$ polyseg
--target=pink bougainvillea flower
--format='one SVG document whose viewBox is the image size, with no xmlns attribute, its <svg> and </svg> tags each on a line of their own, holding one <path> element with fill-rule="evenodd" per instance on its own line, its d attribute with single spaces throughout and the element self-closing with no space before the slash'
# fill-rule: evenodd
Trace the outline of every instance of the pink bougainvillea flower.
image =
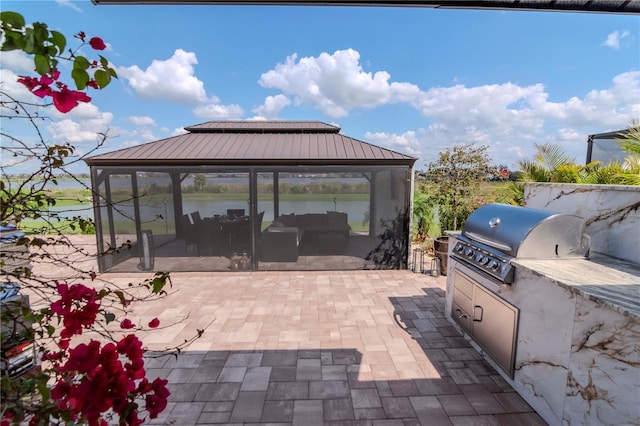
<svg viewBox="0 0 640 426">
<path fill-rule="evenodd" d="M 149 417 L 153 419 L 157 418 L 159 413 L 165 409 L 167 405 L 167 400 L 170 395 L 170 391 L 166 387 L 168 381 L 156 377 L 152 384 L 153 394 L 149 394 L 145 397 L 146 409 L 149 413 Z"/>
<path fill-rule="evenodd" d="M 87 88 L 88 87 L 90 87 L 94 89 L 99 89 L 99 85 L 98 84 L 95 80 L 91 80 L 86 83 Z"/>
<path fill-rule="evenodd" d="M 155 318 L 149 322 L 148 325 L 151 328 L 157 328 L 159 326 L 160 322 L 158 319 L 159 318 Z"/>
<path fill-rule="evenodd" d="M 106 45 L 101 38 L 97 37 L 92 37 L 89 41 L 90 46 L 95 50 L 102 50 L 106 49 Z"/>
<path fill-rule="evenodd" d="M 92 371 L 100 365 L 100 360 L 99 356 L 100 352 L 100 342 L 93 340 L 87 345 L 83 343 L 70 350 L 69 351 L 69 359 L 61 369 L 61 371 L 76 371 L 80 373 L 86 373 Z"/>
<path fill-rule="evenodd" d="M 94 323 L 100 307 L 98 299 L 95 290 L 89 288 L 81 284 L 75 284 L 71 286 L 67 286 L 67 284 L 58 284 L 57 290 L 61 298 L 50 305 L 51 311 L 63 318 L 63 323 L 64 327 L 60 334 L 63 340 L 71 338 L 74 335 L 82 334 L 83 328 L 88 328 Z M 62 348 L 62 341 L 58 344 Z"/>
<path fill-rule="evenodd" d="M 39 79 L 37 78 L 25 76 L 20 76 L 17 81 L 25 86 L 35 95 L 41 98 L 48 96 L 52 93 L 52 89 L 49 86 L 55 81 L 52 77 L 48 75 L 42 75 Z"/>
<path fill-rule="evenodd" d="M 132 321 L 127 318 L 121 322 L 120 327 L 122 329 L 130 329 L 135 327 L 135 326 L 132 322 Z"/>
<path fill-rule="evenodd" d="M 141 359 L 143 355 L 142 343 L 134 334 L 128 335 L 117 343 L 117 348 L 119 353 L 127 356 L 131 360 Z"/>
<path fill-rule="evenodd" d="M 66 113 L 70 111 L 77 106 L 78 106 L 79 102 L 90 102 L 92 99 L 83 92 L 79 91 L 70 90 L 65 86 L 59 91 L 53 91 L 51 95 L 53 96 L 54 105 L 59 112 Z"/>
</svg>

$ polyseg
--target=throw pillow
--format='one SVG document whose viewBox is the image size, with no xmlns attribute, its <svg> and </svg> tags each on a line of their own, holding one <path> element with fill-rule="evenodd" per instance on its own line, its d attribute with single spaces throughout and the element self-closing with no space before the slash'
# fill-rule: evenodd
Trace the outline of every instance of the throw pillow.
<svg viewBox="0 0 640 426">
<path fill-rule="evenodd" d="M 297 226 L 295 213 L 291 213 L 293 214 L 286 215 L 282 215 L 277 219 L 280 221 L 287 227 L 295 227 Z"/>
</svg>

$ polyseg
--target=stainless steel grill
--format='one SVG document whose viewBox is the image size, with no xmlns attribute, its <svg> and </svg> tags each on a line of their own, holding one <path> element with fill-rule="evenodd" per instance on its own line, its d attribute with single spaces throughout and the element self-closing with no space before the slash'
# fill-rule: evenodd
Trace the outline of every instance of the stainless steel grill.
<svg viewBox="0 0 640 426">
<path fill-rule="evenodd" d="M 467 219 L 460 235 L 456 239 L 451 255 L 457 261 L 504 284 L 512 284 L 514 277 L 514 267 L 510 262 L 516 258 L 558 258 L 585 257 L 589 250 L 589 239 L 584 232 L 586 222 L 579 216 L 563 214 L 496 203 L 483 206 L 475 210 Z"/>
<path fill-rule="evenodd" d="M 577 216 L 500 204 L 489 204 L 476 209 L 466 221 L 462 231 L 456 238 L 451 253 L 452 273 L 447 283 L 451 296 L 451 317 L 470 337 L 480 347 L 512 378 L 514 377 L 520 309 L 507 301 L 500 296 L 513 290 L 506 285 L 518 286 L 514 259 L 527 258 L 562 259 L 574 257 L 579 258 L 587 255 L 589 248 L 589 239 L 584 233 L 585 221 Z"/>
</svg>

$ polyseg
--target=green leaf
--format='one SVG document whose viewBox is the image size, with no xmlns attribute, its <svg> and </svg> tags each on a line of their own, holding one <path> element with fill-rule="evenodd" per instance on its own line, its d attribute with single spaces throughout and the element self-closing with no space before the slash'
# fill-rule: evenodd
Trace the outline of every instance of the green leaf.
<svg viewBox="0 0 640 426">
<path fill-rule="evenodd" d="M 18 13 L 10 11 L 4 11 L 0 13 L 0 21 L 2 21 L 2 29 L 7 30 L 8 28 L 19 29 L 23 28 L 25 25 L 25 21 L 22 15 Z"/>
<path fill-rule="evenodd" d="M 34 40 L 36 48 L 40 51 L 45 47 L 45 42 L 47 42 L 49 38 L 49 31 L 47 25 L 43 23 L 37 22 L 33 22 L 33 28 Z"/>
<path fill-rule="evenodd" d="M 114 321 L 116 317 L 115 314 L 108 312 L 104 314 L 105 320 L 107 324 L 108 324 L 113 321 Z"/>
<path fill-rule="evenodd" d="M 53 31 L 50 31 L 51 38 L 50 36 L 50 41 L 56 46 L 58 50 L 58 54 L 62 54 L 64 51 L 66 47 L 66 39 L 63 34 L 57 31 L 52 30 Z"/>
<path fill-rule="evenodd" d="M 101 55 L 99 55 L 101 67 L 102 65 L 103 69 L 105 69 L 109 68 L 109 62 L 106 58 Z"/>
<path fill-rule="evenodd" d="M 166 284 L 166 275 L 156 275 L 156 277 L 151 281 L 152 287 L 152 293 L 157 294 L 158 294 L 162 293 L 163 289 Z"/>
<path fill-rule="evenodd" d="M 50 63 L 48 57 L 44 55 L 40 55 L 38 54 L 34 56 L 35 69 L 38 74 L 43 75 L 48 73 L 51 69 Z"/>
<path fill-rule="evenodd" d="M 97 70 L 94 74 L 94 78 L 96 82 L 100 88 L 101 89 L 107 86 L 110 82 L 111 78 L 107 72 L 102 70 Z"/>
<path fill-rule="evenodd" d="M 43 403 L 47 403 L 50 400 L 51 396 L 51 392 L 49 387 L 47 384 L 47 380 L 39 380 L 37 384 L 37 387 L 38 391 L 42 397 Z"/>
<path fill-rule="evenodd" d="M 77 89 L 80 90 L 84 90 L 86 87 L 86 85 L 90 78 L 89 75 L 84 69 L 74 68 L 71 73 L 72 77 L 74 80 L 76 84 Z"/>
<path fill-rule="evenodd" d="M 87 70 L 91 65 L 91 63 L 83 56 L 76 56 L 74 60 L 74 69 L 78 69 Z"/>
<path fill-rule="evenodd" d="M 25 43 L 23 47 L 23 51 L 28 54 L 34 54 L 35 52 L 35 39 L 33 29 L 29 28 L 27 28 L 25 32 L 24 39 Z"/>
<path fill-rule="evenodd" d="M 125 307 L 129 304 L 128 303 L 126 299 L 123 291 L 119 290 L 113 292 L 119 299 L 122 305 Z"/>
<path fill-rule="evenodd" d="M 21 44 L 19 43 L 19 39 L 15 37 L 10 37 L 7 32 L 6 34 L 5 32 L 5 38 L 3 43 L 0 49 L 2 51 L 22 50 Z"/>
</svg>

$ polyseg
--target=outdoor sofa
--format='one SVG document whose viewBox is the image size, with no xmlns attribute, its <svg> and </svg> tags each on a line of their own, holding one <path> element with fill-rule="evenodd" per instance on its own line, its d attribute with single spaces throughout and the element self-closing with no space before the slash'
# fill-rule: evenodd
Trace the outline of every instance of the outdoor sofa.
<svg viewBox="0 0 640 426">
<path fill-rule="evenodd" d="M 330 211 L 326 213 L 312 213 L 299 215 L 293 214 L 281 215 L 268 227 L 261 234 L 261 261 L 293 262 L 297 261 L 302 243 L 311 248 L 316 254 L 334 254 L 343 252 L 348 242 L 350 230 L 347 213 Z"/>
</svg>

